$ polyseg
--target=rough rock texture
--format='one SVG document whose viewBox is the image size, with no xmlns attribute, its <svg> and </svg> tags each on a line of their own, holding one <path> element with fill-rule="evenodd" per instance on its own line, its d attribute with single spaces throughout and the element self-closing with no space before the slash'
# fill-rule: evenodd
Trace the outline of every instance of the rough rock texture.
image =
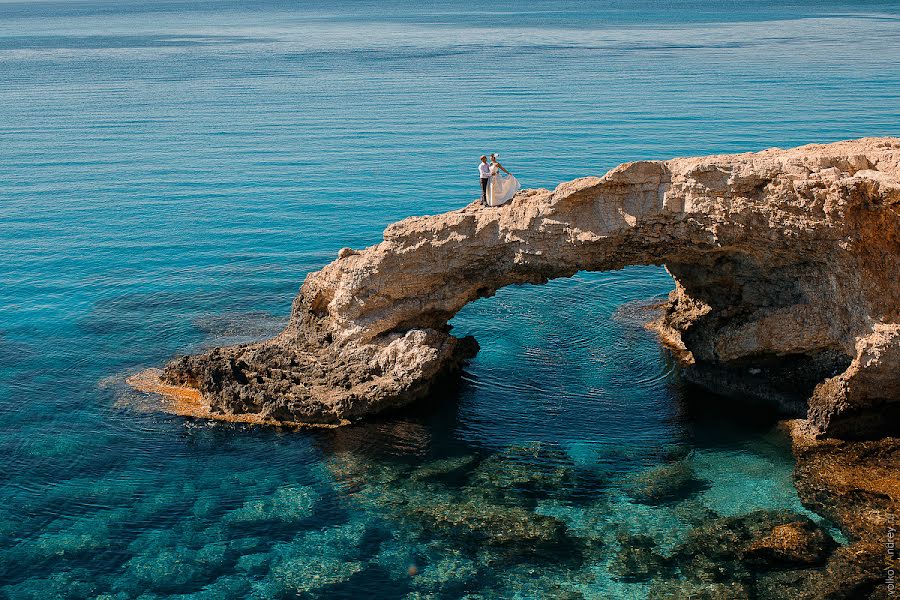
<svg viewBox="0 0 900 600">
<path fill-rule="evenodd" d="M 290 323 L 280 336 L 261 343 L 224 348 L 172 361 L 163 373 L 165 383 L 198 388 L 213 414 L 251 413 L 278 420 L 330 424 L 402 405 L 425 395 L 435 380 L 478 352 L 475 341 L 451 336 L 447 323 L 465 304 L 510 284 L 539 283 L 585 270 L 609 270 L 637 264 L 665 264 L 678 285 L 656 330 L 684 361 L 688 378 L 719 391 L 775 403 L 782 412 L 801 416 L 811 395 L 810 427 L 818 434 L 871 435 L 885 428 L 883 415 L 900 407 L 900 284 L 900 138 L 872 138 L 786 150 L 622 164 L 602 177 L 586 177 L 559 185 L 555 190 L 524 190 L 509 205 L 488 209 L 475 204 L 443 215 L 405 219 L 386 228 L 383 242 L 363 250 L 341 249 L 338 260 L 308 275 L 294 303 Z"/>
<path fill-rule="evenodd" d="M 869 598 L 877 590 L 879 570 L 871 561 L 872 556 L 839 548 L 829 534 L 805 516 L 793 512 L 761 510 L 738 516 L 712 516 L 704 518 L 668 556 L 659 555 L 657 541 L 643 536 L 619 536 L 620 550 L 609 563 L 610 571 L 625 581 L 652 581 L 647 598 L 691 599 L 750 598 L 768 599 L 781 598 L 795 600 Z"/>
<path fill-rule="evenodd" d="M 813 564 L 823 561 L 831 549 L 832 541 L 822 530 L 817 528 L 810 520 L 806 519 L 776 526 L 765 536 L 752 542 L 744 551 L 744 559 L 752 564 L 768 565 L 781 563 L 786 564 Z"/>
<path fill-rule="evenodd" d="M 900 514 L 900 438 L 887 437 L 882 439 L 865 441 L 817 440 L 804 436 L 801 422 L 794 425 L 793 450 L 796 457 L 795 482 L 800 497 L 805 505 L 841 524 L 844 531 L 851 539 L 866 540 L 876 543 L 885 541 L 884 536 L 890 527 L 897 527 Z"/>
<path fill-rule="evenodd" d="M 804 505 L 838 524 L 851 543 L 838 549 L 828 560 L 824 574 L 801 572 L 770 577 L 771 588 L 760 592 L 761 597 L 788 598 L 774 591 L 789 586 L 805 592 L 789 596 L 794 599 L 833 598 L 888 598 L 888 569 L 900 570 L 898 554 L 889 543 L 895 540 L 900 503 L 900 439 L 891 437 L 874 440 L 815 439 L 814 431 L 804 419 L 790 422 L 796 464 L 793 482 Z"/>
<path fill-rule="evenodd" d="M 634 501 L 644 504 L 653 505 L 685 499 L 690 497 L 706 487 L 704 482 L 698 479 L 693 469 L 688 462 L 682 460 L 669 464 L 664 464 L 633 476 L 625 485 L 625 490 Z"/>
</svg>

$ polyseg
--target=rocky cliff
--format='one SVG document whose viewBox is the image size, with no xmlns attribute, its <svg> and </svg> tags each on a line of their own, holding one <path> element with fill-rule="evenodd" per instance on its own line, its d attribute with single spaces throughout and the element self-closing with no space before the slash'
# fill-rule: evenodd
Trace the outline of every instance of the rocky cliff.
<svg viewBox="0 0 900 600">
<path fill-rule="evenodd" d="M 289 327 L 276 338 L 260 343 L 216 349 L 170 362 L 161 376 L 166 384 L 198 389 L 210 415 L 250 415 L 266 420 L 334 424 L 405 404 L 426 395 L 432 384 L 478 352 L 475 340 L 451 336 L 447 322 L 465 305 L 506 285 L 543 282 L 582 270 L 603 271 L 639 264 L 665 265 L 677 283 L 657 330 L 685 365 L 686 377 L 719 392 L 761 402 L 798 417 L 809 409 L 808 430 L 817 436 L 872 436 L 889 432 L 900 407 L 900 138 L 867 139 L 755 153 L 626 163 L 599 177 L 586 177 L 559 185 L 555 190 L 525 190 L 502 208 L 483 208 L 477 204 L 436 216 L 409 218 L 387 227 L 382 243 L 360 251 L 344 248 L 334 262 L 308 275 L 294 303 Z"/>
</svg>

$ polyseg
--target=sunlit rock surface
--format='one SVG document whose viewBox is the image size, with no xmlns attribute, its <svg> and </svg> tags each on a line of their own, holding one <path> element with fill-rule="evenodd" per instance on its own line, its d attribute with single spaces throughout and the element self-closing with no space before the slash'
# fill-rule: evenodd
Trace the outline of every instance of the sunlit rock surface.
<svg viewBox="0 0 900 600">
<path fill-rule="evenodd" d="M 655 325 L 665 343 L 677 351 L 689 379 L 717 391 L 763 402 L 789 415 L 803 416 L 812 397 L 809 427 L 817 435 L 865 436 L 883 432 L 900 403 L 900 284 L 900 139 L 868 139 L 745 154 L 627 163 L 600 177 L 588 177 L 561 184 L 554 190 L 524 190 L 507 206 L 487 209 L 475 203 L 447 214 L 405 219 L 386 228 L 383 243 L 362 250 L 342 249 L 337 260 L 307 277 L 295 301 L 289 326 L 276 338 L 259 343 L 222 348 L 172 361 L 162 375 L 166 383 L 199 389 L 211 415 L 251 414 L 278 421 L 335 423 L 403 405 L 424 396 L 433 384 L 478 352 L 475 340 L 451 336 L 447 323 L 464 305 L 510 284 L 539 283 L 585 270 L 604 271 L 637 264 L 664 264 L 677 282 L 664 316 Z"/>
</svg>

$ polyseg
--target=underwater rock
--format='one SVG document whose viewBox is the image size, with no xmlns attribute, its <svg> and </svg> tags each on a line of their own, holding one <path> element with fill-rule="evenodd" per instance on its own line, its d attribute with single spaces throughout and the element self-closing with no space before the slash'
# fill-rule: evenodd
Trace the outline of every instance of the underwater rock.
<svg viewBox="0 0 900 600">
<path fill-rule="evenodd" d="M 236 563 L 237 570 L 250 576 L 257 576 L 266 573 L 269 567 L 270 556 L 266 553 L 254 553 L 252 554 L 245 554 L 239 557 Z"/>
<path fill-rule="evenodd" d="M 348 451 L 341 451 L 330 455 L 327 459 L 327 467 L 337 484 L 347 493 L 353 494 L 373 488 L 389 490 L 397 490 L 406 482 L 410 480 L 410 472 L 406 466 L 386 461 L 374 460 L 359 453 Z"/>
<path fill-rule="evenodd" d="M 346 561 L 340 558 L 316 556 L 311 558 L 303 557 L 292 558 L 281 561 L 272 568 L 271 575 L 268 585 L 263 588 L 269 597 L 297 596 L 304 594 L 323 590 L 328 587 L 348 580 L 364 568 L 362 563 L 354 561 Z"/>
<path fill-rule="evenodd" d="M 702 583 L 680 580 L 655 581 L 648 590 L 647 600 L 745 600 L 751 597 L 750 591 L 745 585 L 736 582 L 726 583 Z"/>
<path fill-rule="evenodd" d="M 111 524 L 104 519 L 107 515 L 102 513 L 97 517 L 87 517 L 74 520 L 60 519 L 44 527 L 44 531 L 35 538 L 20 542 L 19 551 L 22 559 L 33 565 L 42 563 L 57 564 L 62 561 L 77 559 L 85 559 L 109 549 L 112 545 Z"/>
<path fill-rule="evenodd" d="M 363 521 L 355 521 L 336 526 L 329 527 L 316 531 L 308 531 L 299 535 L 291 541 L 277 544 L 273 547 L 270 568 L 267 576 L 258 582 L 256 596 L 268 598 L 294 597 L 327 590 L 331 586 L 345 582 L 365 568 L 359 547 L 367 531 L 367 523 Z"/>
<path fill-rule="evenodd" d="M 406 529 L 424 540 L 449 538 L 474 551 L 492 547 L 490 559 L 505 562 L 510 556 L 529 555 L 537 556 L 547 552 L 557 552 L 559 561 L 576 551 L 578 544 L 568 533 L 564 522 L 554 517 L 538 514 L 517 504 L 507 504 L 485 497 L 461 494 L 442 485 L 418 482 L 397 485 L 392 489 L 380 489 L 367 497 L 367 501 L 379 505 L 385 512 L 384 517 L 401 521 Z"/>
<path fill-rule="evenodd" d="M 706 506 L 698 500 L 694 499 L 690 499 L 678 503 L 673 506 L 673 514 L 682 521 L 693 526 L 697 526 L 719 517 L 717 513 Z"/>
<path fill-rule="evenodd" d="M 822 578 L 822 570 L 798 569 L 793 570 L 777 570 L 762 574 L 758 576 L 753 587 L 757 596 L 766 600 L 814 600 L 805 592 L 809 587 L 811 578 Z"/>
<path fill-rule="evenodd" d="M 449 478 L 467 476 L 470 469 L 477 462 L 478 457 L 474 455 L 462 455 L 438 460 L 423 464 L 412 471 L 409 477 L 412 481 L 441 480 L 445 480 Z"/>
<path fill-rule="evenodd" d="M 44 577 L 36 577 L 27 579 L 15 585 L 7 585 L 0 589 L 4 598 L 20 600 L 44 600 L 52 598 L 62 600 L 83 600 L 97 595 L 91 571 L 80 568 L 64 572 L 53 572 Z M 98 600 L 104 596 L 97 596 Z"/>
<path fill-rule="evenodd" d="M 770 511 L 760 510 L 744 515 L 714 519 L 693 529 L 667 560 L 671 575 L 655 576 L 647 597 L 652 599 L 757 598 L 769 600 L 801 600 L 869 598 L 884 579 L 878 568 L 884 550 L 876 546 L 859 544 L 839 548 L 828 534 L 804 516 L 788 511 Z"/>
<path fill-rule="evenodd" d="M 835 544 L 831 538 L 807 517 L 790 511 L 776 511 L 760 510 L 743 515 L 717 518 L 697 526 L 689 532 L 684 542 L 674 549 L 672 559 L 684 576 L 700 581 L 749 581 L 752 571 L 818 563 L 823 561 Z"/>
<path fill-rule="evenodd" d="M 269 522 L 288 524 L 299 523 L 312 517 L 314 505 L 318 496 L 311 490 L 307 488 L 292 488 L 286 487 L 276 490 L 270 497 L 245 501 L 241 507 L 224 515 L 223 522 L 230 525 L 256 525 Z"/>
<path fill-rule="evenodd" d="M 218 578 L 210 584 L 205 586 L 202 590 L 191 595 L 191 600 L 220 600 L 224 598 L 246 598 L 250 596 L 251 584 L 246 577 L 234 575 L 227 575 Z"/>
<path fill-rule="evenodd" d="M 840 547 L 832 554 L 824 568 L 774 571 L 758 575 L 754 588 L 757 597 L 769 600 L 818 600 L 825 599 L 838 600 L 875 599 L 888 597 L 885 581 L 884 560 L 884 546 L 858 543 L 848 546 Z"/>
<path fill-rule="evenodd" d="M 401 528 L 392 527 L 389 531 L 385 531 L 385 535 L 388 539 L 381 541 L 378 552 L 369 562 L 369 566 L 382 570 L 392 579 L 400 580 L 417 575 L 423 562 L 430 563 L 430 556 L 424 556 L 423 547 L 415 537 L 411 537 Z"/>
<path fill-rule="evenodd" d="M 117 580 L 117 587 L 128 593 L 151 591 L 162 594 L 182 593 L 192 591 L 198 582 L 203 581 L 222 566 L 221 562 L 214 564 L 200 559 L 197 552 L 183 547 L 169 547 L 157 552 L 138 554 L 125 563 L 123 577 Z"/>
<path fill-rule="evenodd" d="M 338 464 L 333 468 L 343 473 L 348 470 L 366 483 L 355 490 L 352 497 L 361 502 L 378 506 L 385 518 L 401 521 L 405 530 L 424 540 L 449 537 L 473 549 L 489 546 L 495 547 L 503 557 L 519 554 L 537 554 L 549 550 L 559 550 L 561 554 L 569 554 L 578 545 L 568 533 L 564 522 L 554 517 L 536 513 L 528 508 L 524 499 L 515 495 L 505 496 L 505 485 L 513 481 L 517 484 L 532 480 L 519 473 L 509 477 L 501 476 L 500 484 L 487 482 L 482 488 L 471 485 L 458 487 L 466 478 L 449 485 L 441 479 L 475 462 L 468 456 L 428 463 L 422 467 L 422 475 L 416 476 L 417 469 L 407 472 L 388 465 L 364 462 L 346 453 L 342 457 L 349 467 Z M 514 448 L 504 455 L 508 458 L 522 449 Z M 393 473 L 386 478 L 378 475 L 385 471 Z M 405 472 L 407 476 L 396 476 Z"/>
<path fill-rule="evenodd" d="M 446 597 L 454 590 L 461 590 L 467 582 L 472 581 L 478 573 L 478 567 L 475 561 L 457 554 L 448 556 L 426 566 L 421 571 L 417 571 L 412 576 L 412 585 L 416 590 Z"/>
<path fill-rule="evenodd" d="M 652 505 L 681 500 L 688 498 L 704 488 L 704 482 L 696 477 L 694 470 L 687 461 L 681 460 L 675 463 L 662 465 L 632 476 L 624 488 L 627 494 L 638 502 Z"/>
<path fill-rule="evenodd" d="M 569 455 L 555 446 L 536 442 L 528 445 L 514 445 L 490 456 L 481 462 L 471 475 L 469 489 L 473 495 L 480 495 L 511 502 L 527 498 L 536 498 L 551 496 L 572 488 L 575 481 L 575 464 Z"/>
<path fill-rule="evenodd" d="M 692 451 L 691 445 L 686 444 L 667 443 L 657 447 L 653 452 L 653 456 L 662 462 L 670 463 L 688 459 Z"/>
<path fill-rule="evenodd" d="M 896 277 L 900 253 L 900 138 L 866 138 L 858 140 L 742 154 L 626 163 L 599 177 L 586 177 L 561 184 L 554 190 L 524 190 L 503 207 L 487 209 L 477 203 L 437 216 L 408 218 L 386 228 L 383 242 L 363 250 L 341 253 L 341 258 L 306 277 L 285 330 L 270 341 L 219 348 L 170 362 L 161 376 L 165 383 L 197 390 L 211 417 L 253 414 L 265 420 L 337 424 L 421 399 L 443 375 L 456 370 L 479 349 L 474 339 L 452 337 L 447 323 L 465 304 L 512 284 L 541 283 L 583 270 L 604 271 L 640 264 L 664 264 L 677 282 L 662 318 L 654 325 L 665 343 L 678 351 L 688 379 L 724 393 L 755 399 L 799 416 L 811 396 L 810 427 L 818 435 L 897 431 L 897 422 L 883 417 L 900 406 L 900 286 Z"/>
<path fill-rule="evenodd" d="M 808 519 L 775 526 L 768 534 L 751 542 L 743 551 L 744 560 L 748 563 L 770 567 L 786 564 L 798 565 L 822 563 L 835 545 L 832 539 Z"/>
<path fill-rule="evenodd" d="M 620 549 L 609 563 L 609 571 L 624 581 L 634 582 L 645 581 L 670 574 L 672 570 L 668 560 L 656 552 L 656 543 L 650 536 L 621 534 L 617 537 Z"/>
<path fill-rule="evenodd" d="M 591 594 L 587 595 L 581 591 L 586 583 L 590 583 L 591 579 L 582 577 L 568 569 L 547 565 L 540 567 L 524 564 L 506 565 L 496 572 L 496 585 L 490 586 L 483 595 L 472 594 L 471 599 L 501 598 L 571 600 L 585 600 L 596 597 Z"/>
<path fill-rule="evenodd" d="M 449 504 L 443 503 L 430 504 L 421 501 L 406 507 L 407 515 L 420 520 L 425 527 L 452 533 L 473 541 L 496 545 L 510 545 L 525 553 L 534 552 L 554 546 L 563 547 L 572 545 L 564 523 L 556 518 L 537 514 L 516 506 L 506 506 L 474 499 Z"/>
</svg>

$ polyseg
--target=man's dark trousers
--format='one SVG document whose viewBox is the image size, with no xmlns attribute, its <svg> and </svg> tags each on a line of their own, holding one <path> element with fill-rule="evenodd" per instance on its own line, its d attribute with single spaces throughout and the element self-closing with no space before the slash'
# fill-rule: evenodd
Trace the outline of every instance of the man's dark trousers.
<svg viewBox="0 0 900 600">
<path fill-rule="evenodd" d="M 482 191 L 481 200 L 482 204 L 486 204 L 486 198 L 487 186 L 490 178 L 480 178 Z"/>
</svg>

